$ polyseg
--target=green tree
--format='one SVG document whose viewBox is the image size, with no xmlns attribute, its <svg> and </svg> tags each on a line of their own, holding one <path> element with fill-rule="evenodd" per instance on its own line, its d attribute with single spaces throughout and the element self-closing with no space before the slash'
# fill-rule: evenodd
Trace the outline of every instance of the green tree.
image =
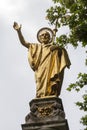
<svg viewBox="0 0 87 130">
<path fill-rule="evenodd" d="M 69 34 L 64 34 L 58 37 L 56 37 L 56 43 L 59 44 L 60 47 L 64 47 L 69 45 L 71 44 L 75 49 L 80 45 L 83 47 L 81 48 L 86 48 L 87 44 L 87 0 L 51 0 L 54 2 L 54 6 L 50 7 L 47 11 L 47 18 L 49 21 L 51 25 L 55 25 L 55 29 L 57 30 L 62 27 L 66 27 L 70 29 Z M 78 92 L 79 90 L 80 92 L 83 87 L 87 87 L 87 73 L 84 73 L 80 72 L 77 77 L 77 81 L 74 83 L 70 84 L 67 90 L 70 91 L 73 89 L 74 89 Z M 85 91 L 85 92 L 82 98 L 83 98 L 83 102 L 79 102 L 79 100 L 76 104 L 79 108 L 80 110 L 87 111 L 87 91 Z M 87 130 L 87 119 L 87 115 L 86 115 L 82 117 L 80 122 L 86 127 L 84 130 Z M 87 68 L 87 59 L 85 59 L 85 64 Z M 87 56 L 87 51 L 85 53 Z"/>
</svg>

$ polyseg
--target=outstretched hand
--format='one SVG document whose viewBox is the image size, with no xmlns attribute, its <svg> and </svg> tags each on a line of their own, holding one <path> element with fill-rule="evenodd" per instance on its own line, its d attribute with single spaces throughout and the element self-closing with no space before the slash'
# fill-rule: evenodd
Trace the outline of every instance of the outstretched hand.
<svg viewBox="0 0 87 130">
<path fill-rule="evenodd" d="M 21 29 L 21 25 L 17 25 L 19 24 L 16 22 L 14 22 L 13 28 L 17 31 L 19 31 Z"/>
</svg>

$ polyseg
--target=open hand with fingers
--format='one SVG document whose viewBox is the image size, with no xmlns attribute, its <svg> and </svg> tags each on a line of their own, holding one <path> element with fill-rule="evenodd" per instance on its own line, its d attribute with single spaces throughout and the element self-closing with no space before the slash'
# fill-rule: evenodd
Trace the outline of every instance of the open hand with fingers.
<svg viewBox="0 0 87 130">
<path fill-rule="evenodd" d="M 16 22 L 14 22 L 13 28 L 17 31 L 21 30 L 22 25 L 18 25 L 18 23 Z"/>
</svg>

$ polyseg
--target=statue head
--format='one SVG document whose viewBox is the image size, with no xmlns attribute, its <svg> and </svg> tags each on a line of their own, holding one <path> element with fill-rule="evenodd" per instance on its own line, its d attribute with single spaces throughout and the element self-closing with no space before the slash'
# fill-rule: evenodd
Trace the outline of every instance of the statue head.
<svg viewBox="0 0 87 130">
<path fill-rule="evenodd" d="M 45 31 L 43 33 L 39 35 L 39 40 L 40 38 L 41 43 L 48 44 L 50 40 L 50 36 L 49 32 Z"/>
<path fill-rule="evenodd" d="M 53 40 L 53 31 L 49 28 L 43 28 L 39 30 L 37 34 L 37 38 L 40 43 L 48 44 L 52 42 Z"/>
</svg>

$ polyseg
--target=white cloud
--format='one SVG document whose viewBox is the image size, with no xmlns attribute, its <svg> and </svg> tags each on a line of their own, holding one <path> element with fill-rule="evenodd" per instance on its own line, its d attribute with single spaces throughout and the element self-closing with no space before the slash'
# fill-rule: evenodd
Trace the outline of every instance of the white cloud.
<svg viewBox="0 0 87 130">
<path fill-rule="evenodd" d="M 10 25 L 13 20 L 14 22 L 14 19 L 18 19 L 19 21 L 20 15 L 21 14 L 23 13 L 25 8 L 26 8 L 27 2 L 26 4 L 25 0 L 2 0 L 0 3 L 0 18 L 3 19 L 4 22 L 5 20 L 6 24 L 10 23 Z"/>
<path fill-rule="evenodd" d="M 16 11 L 17 13 L 17 11 L 22 9 L 23 11 L 23 6 L 27 5 L 25 4 L 27 3 L 23 0 L 2 0 L 0 3 L 0 14 L 2 15 L 6 15 L 10 14 L 8 15 L 15 14 Z"/>
</svg>

